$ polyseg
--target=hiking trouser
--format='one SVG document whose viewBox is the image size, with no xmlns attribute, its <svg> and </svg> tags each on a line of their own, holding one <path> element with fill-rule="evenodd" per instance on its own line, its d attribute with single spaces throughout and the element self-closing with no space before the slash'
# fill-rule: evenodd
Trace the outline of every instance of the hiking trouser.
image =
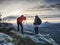
<svg viewBox="0 0 60 45">
<path fill-rule="evenodd" d="M 39 29 L 39 25 L 34 25 L 35 34 L 38 34 L 39 32 L 38 27 Z"/>
<path fill-rule="evenodd" d="M 39 32 L 38 27 L 34 27 L 35 33 L 36 34 L 40 33 Z"/>
<path fill-rule="evenodd" d="M 23 27 L 22 23 L 17 23 L 18 27 L 17 25 L 18 32 L 19 30 L 19 25 L 21 28 L 21 32 L 23 35 Z"/>
</svg>

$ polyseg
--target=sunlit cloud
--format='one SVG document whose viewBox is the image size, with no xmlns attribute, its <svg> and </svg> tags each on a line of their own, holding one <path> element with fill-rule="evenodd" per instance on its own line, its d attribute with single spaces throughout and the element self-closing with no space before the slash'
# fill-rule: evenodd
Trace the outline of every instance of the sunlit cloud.
<svg viewBox="0 0 60 45">
<path fill-rule="evenodd" d="M 58 9 L 57 10 L 58 6 L 57 8 L 56 3 L 58 4 L 60 1 L 58 0 L 0 0 L 0 12 L 1 12 L 3 16 L 16 15 L 26 14 L 27 15 L 32 15 L 30 16 L 38 14 L 39 15 L 49 15 L 60 14 L 59 11 L 60 13 L 60 8 Z M 54 4 L 53 5 L 53 3 L 54 3 Z"/>
<path fill-rule="evenodd" d="M 0 13 L 1 11 L 3 15 L 9 15 L 13 14 L 11 15 L 17 14 L 19 14 L 15 12 L 19 11 L 20 12 L 22 10 L 26 8 L 27 9 L 28 8 L 32 8 L 37 6 L 40 5 L 45 4 L 43 2 L 45 1 L 39 0 L 0 0 L 1 4 L 0 2 Z"/>
</svg>

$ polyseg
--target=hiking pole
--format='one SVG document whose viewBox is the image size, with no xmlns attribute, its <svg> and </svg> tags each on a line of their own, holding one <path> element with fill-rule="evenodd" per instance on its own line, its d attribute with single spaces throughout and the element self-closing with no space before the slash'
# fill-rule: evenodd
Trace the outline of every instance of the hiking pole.
<svg viewBox="0 0 60 45">
<path fill-rule="evenodd" d="M 27 21 L 22 22 L 27 26 L 28 30 L 29 30 L 29 26 L 30 27 L 27 22 Z"/>
</svg>

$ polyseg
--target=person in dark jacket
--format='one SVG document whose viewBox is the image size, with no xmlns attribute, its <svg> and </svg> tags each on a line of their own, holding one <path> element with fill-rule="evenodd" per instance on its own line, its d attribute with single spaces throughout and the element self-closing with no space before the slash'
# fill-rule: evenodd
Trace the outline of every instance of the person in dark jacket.
<svg viewBox="0 0 60 45">
<path fill-rule="evenodd" d="M 35 17 L 34 24 L 35 35 L 36 34 L 40 33 L 39 32 L 38 28 L 39 26 L 42 22 L 40 18 L 39 18 L 37 14 Z"/>
<path fill-rule="evenodd" d="M 21 16 L 17 18 L 17 22 L 18 28 L 17 26 L 19 32 L 19 24 L 21 27 L 21 32 L 23 35 L 23 25 L 22 24 L 23 20 L 26 20 L 26 17 L 22 15 Z"/>
</svg>

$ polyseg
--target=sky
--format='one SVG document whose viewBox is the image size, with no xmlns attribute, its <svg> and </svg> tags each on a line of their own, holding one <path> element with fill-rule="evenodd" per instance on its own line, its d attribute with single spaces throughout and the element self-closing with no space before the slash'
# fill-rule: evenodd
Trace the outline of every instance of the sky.
<svg viewBox="0 0 60 45">
<path fill-rule="evenodd" d="M 11 16 L 14 15 L 12 16 L 19 15 L 23 14 L 27 16 L 31 16 L 34 15 L 32 16 L 39 15 L 39 16 L 46 15 L 60 15 L 60 0 L 0 0 L 0 11 L 2 15 L 2 17 L 9 16 Z"/>
<path fill-rule="evenodd" d="M 23 12 L 22 10 L 29 8 L 32 8 L 39 5 L 40 4 L 42 4 L 43 0 L 41 3 L 40 0 L 35 1 L 37 0 L 0 0 L 0 13 L 1 11 L 3 15 L 12 15 L 21 14 L 21 10 Z"/>
</svg>

